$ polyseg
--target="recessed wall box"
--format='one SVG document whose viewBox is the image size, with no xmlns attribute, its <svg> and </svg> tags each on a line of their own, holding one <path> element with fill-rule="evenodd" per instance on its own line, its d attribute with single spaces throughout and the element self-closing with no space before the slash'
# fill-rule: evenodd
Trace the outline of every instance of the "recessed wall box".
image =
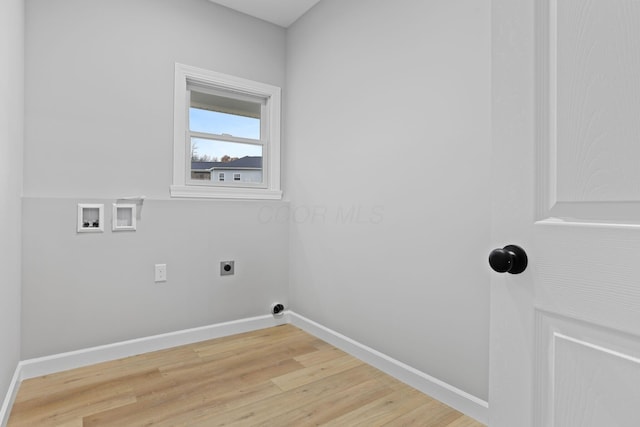
<svg viewBox="0 0 640 427">
<path fill-rule="evenodd" d="M 233 275 L 235 274 L 234 261 L 223 261 L 221 262 L 220 263 L 220 275 L 223 276 Z"/>
<path fill-rule="evenodd" d="M 112 231 L 136 231 L 136 204 L 113 204 L 112 221 Z"/>
<path fill-rule="evenodd" d="M 77 232 L 104 232 L 104 204 L 78 204 Z"/>
</svg>

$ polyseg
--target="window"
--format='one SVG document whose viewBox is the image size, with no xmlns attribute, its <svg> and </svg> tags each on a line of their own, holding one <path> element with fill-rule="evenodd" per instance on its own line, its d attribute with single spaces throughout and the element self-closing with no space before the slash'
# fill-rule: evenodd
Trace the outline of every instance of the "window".
<svg viewBox="0 0 640 427">
<path fill-rule="evenodd" d="M 176 63 L 175 76 L 174 134 L 174 168 L 171 197 L 204 197 L 270 199 L 279 199 L 283 196 L 280 187 L 280 88 L 273 86 L 225 75 Z M 227 172 L 234 180 L 224 180 Z"/>
</svg>

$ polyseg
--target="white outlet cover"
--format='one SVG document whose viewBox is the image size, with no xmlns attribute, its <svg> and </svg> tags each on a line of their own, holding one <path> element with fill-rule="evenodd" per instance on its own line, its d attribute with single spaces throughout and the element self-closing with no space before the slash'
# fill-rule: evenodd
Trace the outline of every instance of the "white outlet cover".
<svg viewBox="0 0 640 427">
<path fill-rule="evenodd" d="M 161 282 L 166 282 L 167 280 L 167 268 L 166 264 L 156 264 L 155 267 L 155 281 L 156 283 Z"/>
</svg>

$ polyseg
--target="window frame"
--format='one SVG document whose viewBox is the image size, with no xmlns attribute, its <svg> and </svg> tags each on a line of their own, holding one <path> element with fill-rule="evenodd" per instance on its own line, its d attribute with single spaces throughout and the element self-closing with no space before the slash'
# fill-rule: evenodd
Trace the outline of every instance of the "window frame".
<svg viewBox="0 0 640 427">
<path fill-rule="evenodd" d="M 264 199 L 279 200 L 283 198 L 280 186 L 281 89 L 275 86 L 182 64 L 175 63 L 174 103 L 173 181 L 170 190 L 171 197 L 249 199 Z M 261 128 L 265 130 L 262 159 L 263 186 L 220 185 L 215 179 L 208 183 L 200 182 L 196 183 L 191 180 L 191 133 L 189 129 L 190 84 L 228 93 L 261 98 L 265 99 Z"/>
</svg>

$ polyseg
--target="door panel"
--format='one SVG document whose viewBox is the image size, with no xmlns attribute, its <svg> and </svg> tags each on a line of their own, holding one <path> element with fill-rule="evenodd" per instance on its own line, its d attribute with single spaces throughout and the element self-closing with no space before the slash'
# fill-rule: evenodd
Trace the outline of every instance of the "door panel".
<svg viewBox="0 0 640 427">
<path fill-rule="evenodd" d="M 640 345 L 636 337 L 584 322 L 562 317 L 543 311 L 537 311 L 537 347 L 540 355 L 546 356 L 539 359 L 536 400 L 536 425 L 543 426 L 582 427 L 618 426 L 636 427 L 640 424 L 640 412 L 637 405 L 640 400 Z"/>
<path fill-rule="evenodd" d="M 640 201 L 640 122 L 639 118 L 640 104 L 640 40 L 637 33 L 640 26 L 640 3 L 636 0 L 552 0 L 549 11 L 549 54 L 556 57 L 551 59 L 551 88 L 557 88 L 557 197 L 560 202 Z"/>
<path fill-rule="evenodd" d="M 632 222 L 640 217 L 640 109 L 640 38 L 640 1 L 634 0 L 535 0 L 537 11 L 536 33 L 538 130 L 541 203 L 538 218 L 557 217 L 593 221 Z"/>
</svg>

